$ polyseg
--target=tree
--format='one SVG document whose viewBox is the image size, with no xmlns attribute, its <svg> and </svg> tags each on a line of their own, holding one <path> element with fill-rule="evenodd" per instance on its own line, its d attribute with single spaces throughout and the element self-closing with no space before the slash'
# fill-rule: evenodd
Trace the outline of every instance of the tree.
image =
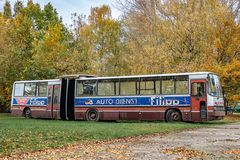
<svg viewBox="0 0 240 160">
<path fill-rule="evenodd" d="M 235 59 L 239 60 L 240 43 L 239 28 L 239 12 L 240 6 L 239 1 L 231 0 L 211 0 L 203 1 L 197 0 L 177 1 L 173 0 L 165 1 L 156 0 L 152 1 L 134 0 L 128 0 L 119 5 L 124 12 L 125 37 L 130 56 L 128 65 L 130 66 L 132 73 L 136 73 L 140 74 L 145 73 L 150 73 L 200 71 L 213 71 L 217 73 L 222 77 L 224 86 L 227 86 L 223 74 L 226 66 L 228 68 Z M 234 89 L 237 90 L 238 85 L 233 85 Z M 223 87 L 229 93 L 231 91 Z M 234 82 L 229 82 L 234 84 Z"/>
<path fill-rule="evenodd" d="M 0 27 L 1 25 L 0 34 L 0 76 L 0 112 L 3 111 L 8 111 L 11 92 L 11 87 L 8 81 L 8 68 L 12 65 L 11 60 L 13 57 L 13 56 L 10 43 L 11 41 L 11 37 L 10 39 L 8 29 L 11 28 L 11 20 L 6 20 L 6 18 L 4 16 L 0 15 Z"/>
<path fill-rule="evenodd" d="M 124 72 L 124 60 L 121 48 L 123 48 L 122 42 L 120 41 L 121 35 L 121 26 L 119 22 L 111 18 L 111 11 L 109 7 L 105 5 L 101 7 L 96 7 L 91 9 L 91 13 L 86 22 L 85 23 L 81 17 L 78 18 L 77 27 L 78 28 L 74 30 L 80 32 L 75 36 L 76 41 L 75 48 L 76 46 L 75 54 L 79 53 L 79 59 L 78 57 L 79 63 L 77 64 L 82 64 L 80 68 L 85 69 L 79 72 L 88 71 L 93 74 L 102 75 L 109 75 L 120 74 Z"/>
<path fill-rule="evenodd" d="M 57 24 L 48 27 L 48 29 L 45 33 L 43 39 L 34 41 L 33 44 L 34 49 L 33 50 L 33 55 L 32 62 L 28 71 L 29 76 L 31 76 L 31 79 L 37 79 L 35 78 L 41 79 L 54 78 L 66 72 L 65 68 L 66 64 L 66 60 L 68 56 L 67 54 L 67 50 L 63 35 L 61 31 L 61 25 Z"/>
<path fill-rule="evenodd" d="M 24 7 L 23 8 L 23 3 L 22 2 L 18 0 L 19 1 L 15 2 L 14 7 L 14 15 L 16 15 L 20 13 L 23 9 Z"/>
<path fill-rule="evenodd" d="M 5 109 L 8 109 L 10 100 L 13 82 L 17 80 L 35 79 L 48 78 L 52 78 L 65 72 L 64 65 L 66 57 L 61 56 L 65 54 L 66 48 L 65 42 L 68 38 L 68 32 L 57 15 L 56 10 L 50 7 L 52 5 L 48 4 L 46 8 L 51 8 L 43 10 L 40 8 L 39 4 L 35 4 L 30 0 L 28 2 L 26 7 L 22 7 L 22 2 L 17 1 L 14 7 L 15 12 L 14 17 L 6 18 L 7 12 L 4 16 L 0 15 L 0 23 L 1 27 L 0 34 L 0 40 L 1 44 L 0 49 L 0 87 L 0 105 L 5 106 Z M 9 10 L 11 10 L 11 6 L 7 5 L 5 6 L 9 6 Z"/>
<path fill-rule="evenodd" d="M 11 18 L 12 16 L 11 5 L 9 1 L 7 0 L 6 1 L 4 6 L 4 10 L 3 14 L 5 18 Z"/>
</svg>

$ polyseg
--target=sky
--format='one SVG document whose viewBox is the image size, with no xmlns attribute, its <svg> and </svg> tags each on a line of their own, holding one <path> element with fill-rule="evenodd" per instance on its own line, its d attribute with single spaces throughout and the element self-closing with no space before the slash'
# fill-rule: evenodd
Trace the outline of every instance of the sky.
<svg viewBox="0 0 240 160">
<path fill-rule="evenodd" d="M 112 17 L 116 19 L 120 16 L 121 12 L 115 7 L 116 5 L 117 0 L 33 0 L 34 3 L 39 3 L 41 7 L 42 7 L 48 3 L 48 2 L 52 2 L 51 3 L 56 9 L 58 13 L 63 19 L 64 24 L 70 25 L 72 22 L 71 18 L 71 14 L 74 13 L 88 15 L 90 14 L 90 11 L 91 7 L 96 7 L 105 4 L 110 6 L 112 11 Z M 4 4 L 6 0 L 0 0 L 0 12 L 4 11 L 3 10 L 3 4 Z M 18 0 L 9 0 L 13 8 L 14 3 Z M 26 4 L 28 0 L 19 0 L 25 3 Z"/>
</svg>

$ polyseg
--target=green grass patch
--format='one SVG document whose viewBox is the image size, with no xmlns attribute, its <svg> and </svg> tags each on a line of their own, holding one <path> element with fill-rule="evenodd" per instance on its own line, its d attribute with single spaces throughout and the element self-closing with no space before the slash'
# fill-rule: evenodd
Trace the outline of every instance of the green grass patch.
<svg viewBox="0 0 240 160">
<path fill-rule="evenodd" d="M 168 132 L 173 132 L 182 130 L 186 129 L 190 129 L 202 127 L 207 127 L 212 125 L 223 124 L 231 122 L 231 120 L 227 121 L 218 121 L 203 123 L 176 123 L 154 122 L 123 121 L 119 122 L 98 122 L 76 121 L 51 120 L 37 119 L 26 119 L 22 117 L 13 117 L 8 114 L 0 114 L 0 156 L 9 155 L 15 153 L 33 151 L 51 148 L 61 147 L 65 145 L 83 141 L 108 140 L 115 138 L 127 137 L 132 136 Z"/>
</svg>

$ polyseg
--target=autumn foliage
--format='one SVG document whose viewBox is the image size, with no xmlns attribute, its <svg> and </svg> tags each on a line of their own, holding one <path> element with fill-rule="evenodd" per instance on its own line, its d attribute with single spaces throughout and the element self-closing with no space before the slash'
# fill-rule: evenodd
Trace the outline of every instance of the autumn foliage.
<svg viewBox="0 0 240 160">
<path fill-rule="evenodd" d="M 119 19 L 112 19 L 110 7 L 105 5 L 99 7 L 91 8 L 91 14 L 87 17 L 83 15 L 72 14 L 73 22 L 71 26 L 64 25 L 56 10 L 50 3 L 46 4 L 43 8 L 29 0 L 25 7 L 20 0 L 16 2 L 12 10 L 9 1 L 6 1 L 3 13 L 0 13 L 0 102 L 1 110 L 8 110 L 12 87 L 12 83 L 17 80 L 38 79 L 54 78 L 59 75 L 77 73 L 95 74 L 101 76 L 114 75 L 144 74 L 201 71 L 212 71 L 218 74 L 221 78 L 224 91 L 227 95 L 228 99 L 233 102 L 240 100 L 240 27 L 239 23 L 240 17 L 240 3 L 236 0 L 189 0 L 185 1 L 179 0 L 170 0 L 166 1 L 156 0 L 147 1 L 143 0 L 131 0 L 119 1 L 116 5 L 123 13 Z"/>
</svg>

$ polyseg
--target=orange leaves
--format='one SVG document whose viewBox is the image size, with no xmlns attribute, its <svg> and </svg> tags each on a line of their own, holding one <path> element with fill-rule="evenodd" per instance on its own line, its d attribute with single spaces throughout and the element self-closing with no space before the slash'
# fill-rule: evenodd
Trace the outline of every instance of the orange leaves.
<svg viewBox="0 0 240 160">
<path fill-rule="evenodd" d="M 225 152 L 224 150 L 224 154 L 231 154 L 236 155 L 240 155 L 240 150 L 226 150 Z"/>
<path fill-rule="evenodd" d="M 225 122 L 226 121 L 235 122 L 239 122 L 240 120 L 240 115 L 238 114 L 230 114 L 232 115 L 228 115 L 224 117 Z"/>
<path fill-rule="evenodd" d="M 222 72 L 219 72 L 220 77 L 221 76 L 223 84 L 225 91 L 228 95 L 228 100 L 236 102 L 240 100 L 240 85 L 239 87 L 240 81 L 240 60 L 236 59 L 233 59 L 231 62 L 223 66 L 221 66 Z"/>
<path fill-rule="evenodd" d="M 138 1 L 127 2 L 121 6 L 125 11 L 123 22 L 125 29 L 125 36 L 128 55 L 127 64 L 129 68 L 128 72 L 132 74 L 161 73 L 199 71 L 211 71 L 217 73 L 222 79 L 222 83 L 224 90 L 228 95 L 229 100 L 238 100 L 240 91 L 239 86 L 239 68 L 240 50 L 239 46 L 240 42 L 240 27 L 236 20 L 232 10 L 228 9 L 232 2 L 226 3 L 219 1 L 213 1 L 209 0 L 204 2 L 198 1 L 189 1 L 185 2 L 179 1 L 156 1 L 152 2 Z"/>
<path fill-rule="evenodd" d="M 207 154 L 201 151 L 198 151 L 186 148 L 187 147 L 178 147 L 174 148 L 170 148 L 164 149 L 161 151 L 165 154 L 176 154 L 180 156 L 182 157 L 180 158 L 202 158 L 207 155 Z"/>
<path fill-rule="evenodd" d="M 98 23 L 102 24 L 100 23 L 104 22 L 103 20 L 109 19 L 111 16 L 111 10 L 109 6 L 105 5 L 104 5 L 100 7 L 97 7 L 91 8 L 91 15 L 89 17 L 89 23 Z"/>
</svg>

